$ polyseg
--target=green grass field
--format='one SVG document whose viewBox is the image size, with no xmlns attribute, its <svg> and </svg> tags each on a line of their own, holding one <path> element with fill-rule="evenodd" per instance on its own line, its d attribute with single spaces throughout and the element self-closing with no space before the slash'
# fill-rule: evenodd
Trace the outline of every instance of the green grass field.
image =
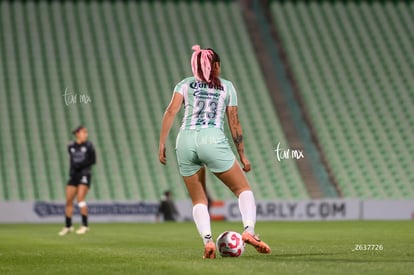
<svg viewBox="0 0 414 275">
<path fill-rule="evenodd" d="M 135 224 L 91 224 L 91 230 L 87 235 L 79 236 L 73 234 L 63 237 L 56 235 L 62 225 L 51 224 L 37 225 L 22 224 L 18 225 L 0 225 L 0 274 L 239 274 L 414 274 L 414 223 L 409 221 L 405 222 L 261 222 L 257 224 L 257 230 L 263 240 L 267 241 L 274 251 L 269 255 L 260 255 L 250 246 L 246 247 L 245 253 L 239 258 L 223 258 L 219 257 L 215 260 L 202 260 L 203 246 L 193 223 Z M 215 237 L 225 230 L 240 231 L 241 225 L 237 223 L 216 222 L 212 224 Z M 356 244 L 370 244 L 383 245 L 383 250 L 353 251 Z"/>
</svg>

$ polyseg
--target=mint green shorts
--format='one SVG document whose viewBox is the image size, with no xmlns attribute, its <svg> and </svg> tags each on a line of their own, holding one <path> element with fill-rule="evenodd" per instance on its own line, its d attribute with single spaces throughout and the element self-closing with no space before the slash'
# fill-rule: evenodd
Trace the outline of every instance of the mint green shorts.
<svg viewBox="0 0 414 275">
<path fill-rule="evenodd" d="M 180 130 L 176 140 L 176 154 L 181 176 L 191 176 L 198 172 L 204 165 L 208 167 L 211 172 L 215 173 L 219 173 L 227 171 L 233 166 L 235 159 L 234 154 L 223 131 L 217 128 L 202 128 L 204 129 L 184 130 Z"/>
</svg>

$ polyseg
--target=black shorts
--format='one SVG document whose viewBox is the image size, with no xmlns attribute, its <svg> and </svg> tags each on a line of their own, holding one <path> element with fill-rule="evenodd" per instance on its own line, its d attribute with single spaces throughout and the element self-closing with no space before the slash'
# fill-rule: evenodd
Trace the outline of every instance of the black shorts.
<svg viewBox="0 0 414 275">
<path fill-rule="evenodd" d="M 88 175 L 82 174 L 75 174 L 71 175 L 67 184 L 68 185 L 72 186 L 76 186 L 76 187 L 81 184 L 86 185 L 89 187 L 90 187 L 91 183 L 91 174 L 86 174 Z"/>
</svg>

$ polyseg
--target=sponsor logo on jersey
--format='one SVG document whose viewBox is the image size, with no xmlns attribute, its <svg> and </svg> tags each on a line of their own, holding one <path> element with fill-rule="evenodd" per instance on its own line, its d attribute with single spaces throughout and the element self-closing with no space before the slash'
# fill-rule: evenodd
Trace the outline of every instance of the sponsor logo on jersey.
<svg viewBox="0 0 414 275">
<path fill-rule="evenodd" d="M 215 85 L 202 82 L 191 82 L 189 86 L 193 89 L 206 88 L 219 90 L 224 91 L 224 87 L 222 85 L 218 86 L 215 86 Z"/>
<path fill-rule="evenodd" d="M 213 99 L 215 99 L 219 97 L 220 95 L 220 93 L 216 92 L 210 92 L 203 90 L 196 90 L 193 94 L 193 96 L 200 98 Z"/>
</svg>

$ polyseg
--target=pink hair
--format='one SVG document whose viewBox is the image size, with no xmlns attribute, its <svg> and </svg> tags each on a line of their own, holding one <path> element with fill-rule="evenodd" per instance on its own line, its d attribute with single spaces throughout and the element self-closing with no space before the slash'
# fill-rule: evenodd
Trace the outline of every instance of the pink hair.
<svg viewBox="0 0 414 275">
<path fill-rule="evenodd" d="M 194 51 L 191 58 L 191 65 L 193 74 L 195 78 L 199 81 L 204 81 L 208 83 L 212 82 L 211 81 L 211 79 L 212 61 L 213 51 L 208 49 L 201 49 L 199 45 L 194 45 L 192 48 Z M 199 58 L 200 62 L 197 62 Z M 200 66 L 202 68 L 199 68 L 199 64 Z M 200 74 L 201 71 L 201 76 Z"/>
</svg>

